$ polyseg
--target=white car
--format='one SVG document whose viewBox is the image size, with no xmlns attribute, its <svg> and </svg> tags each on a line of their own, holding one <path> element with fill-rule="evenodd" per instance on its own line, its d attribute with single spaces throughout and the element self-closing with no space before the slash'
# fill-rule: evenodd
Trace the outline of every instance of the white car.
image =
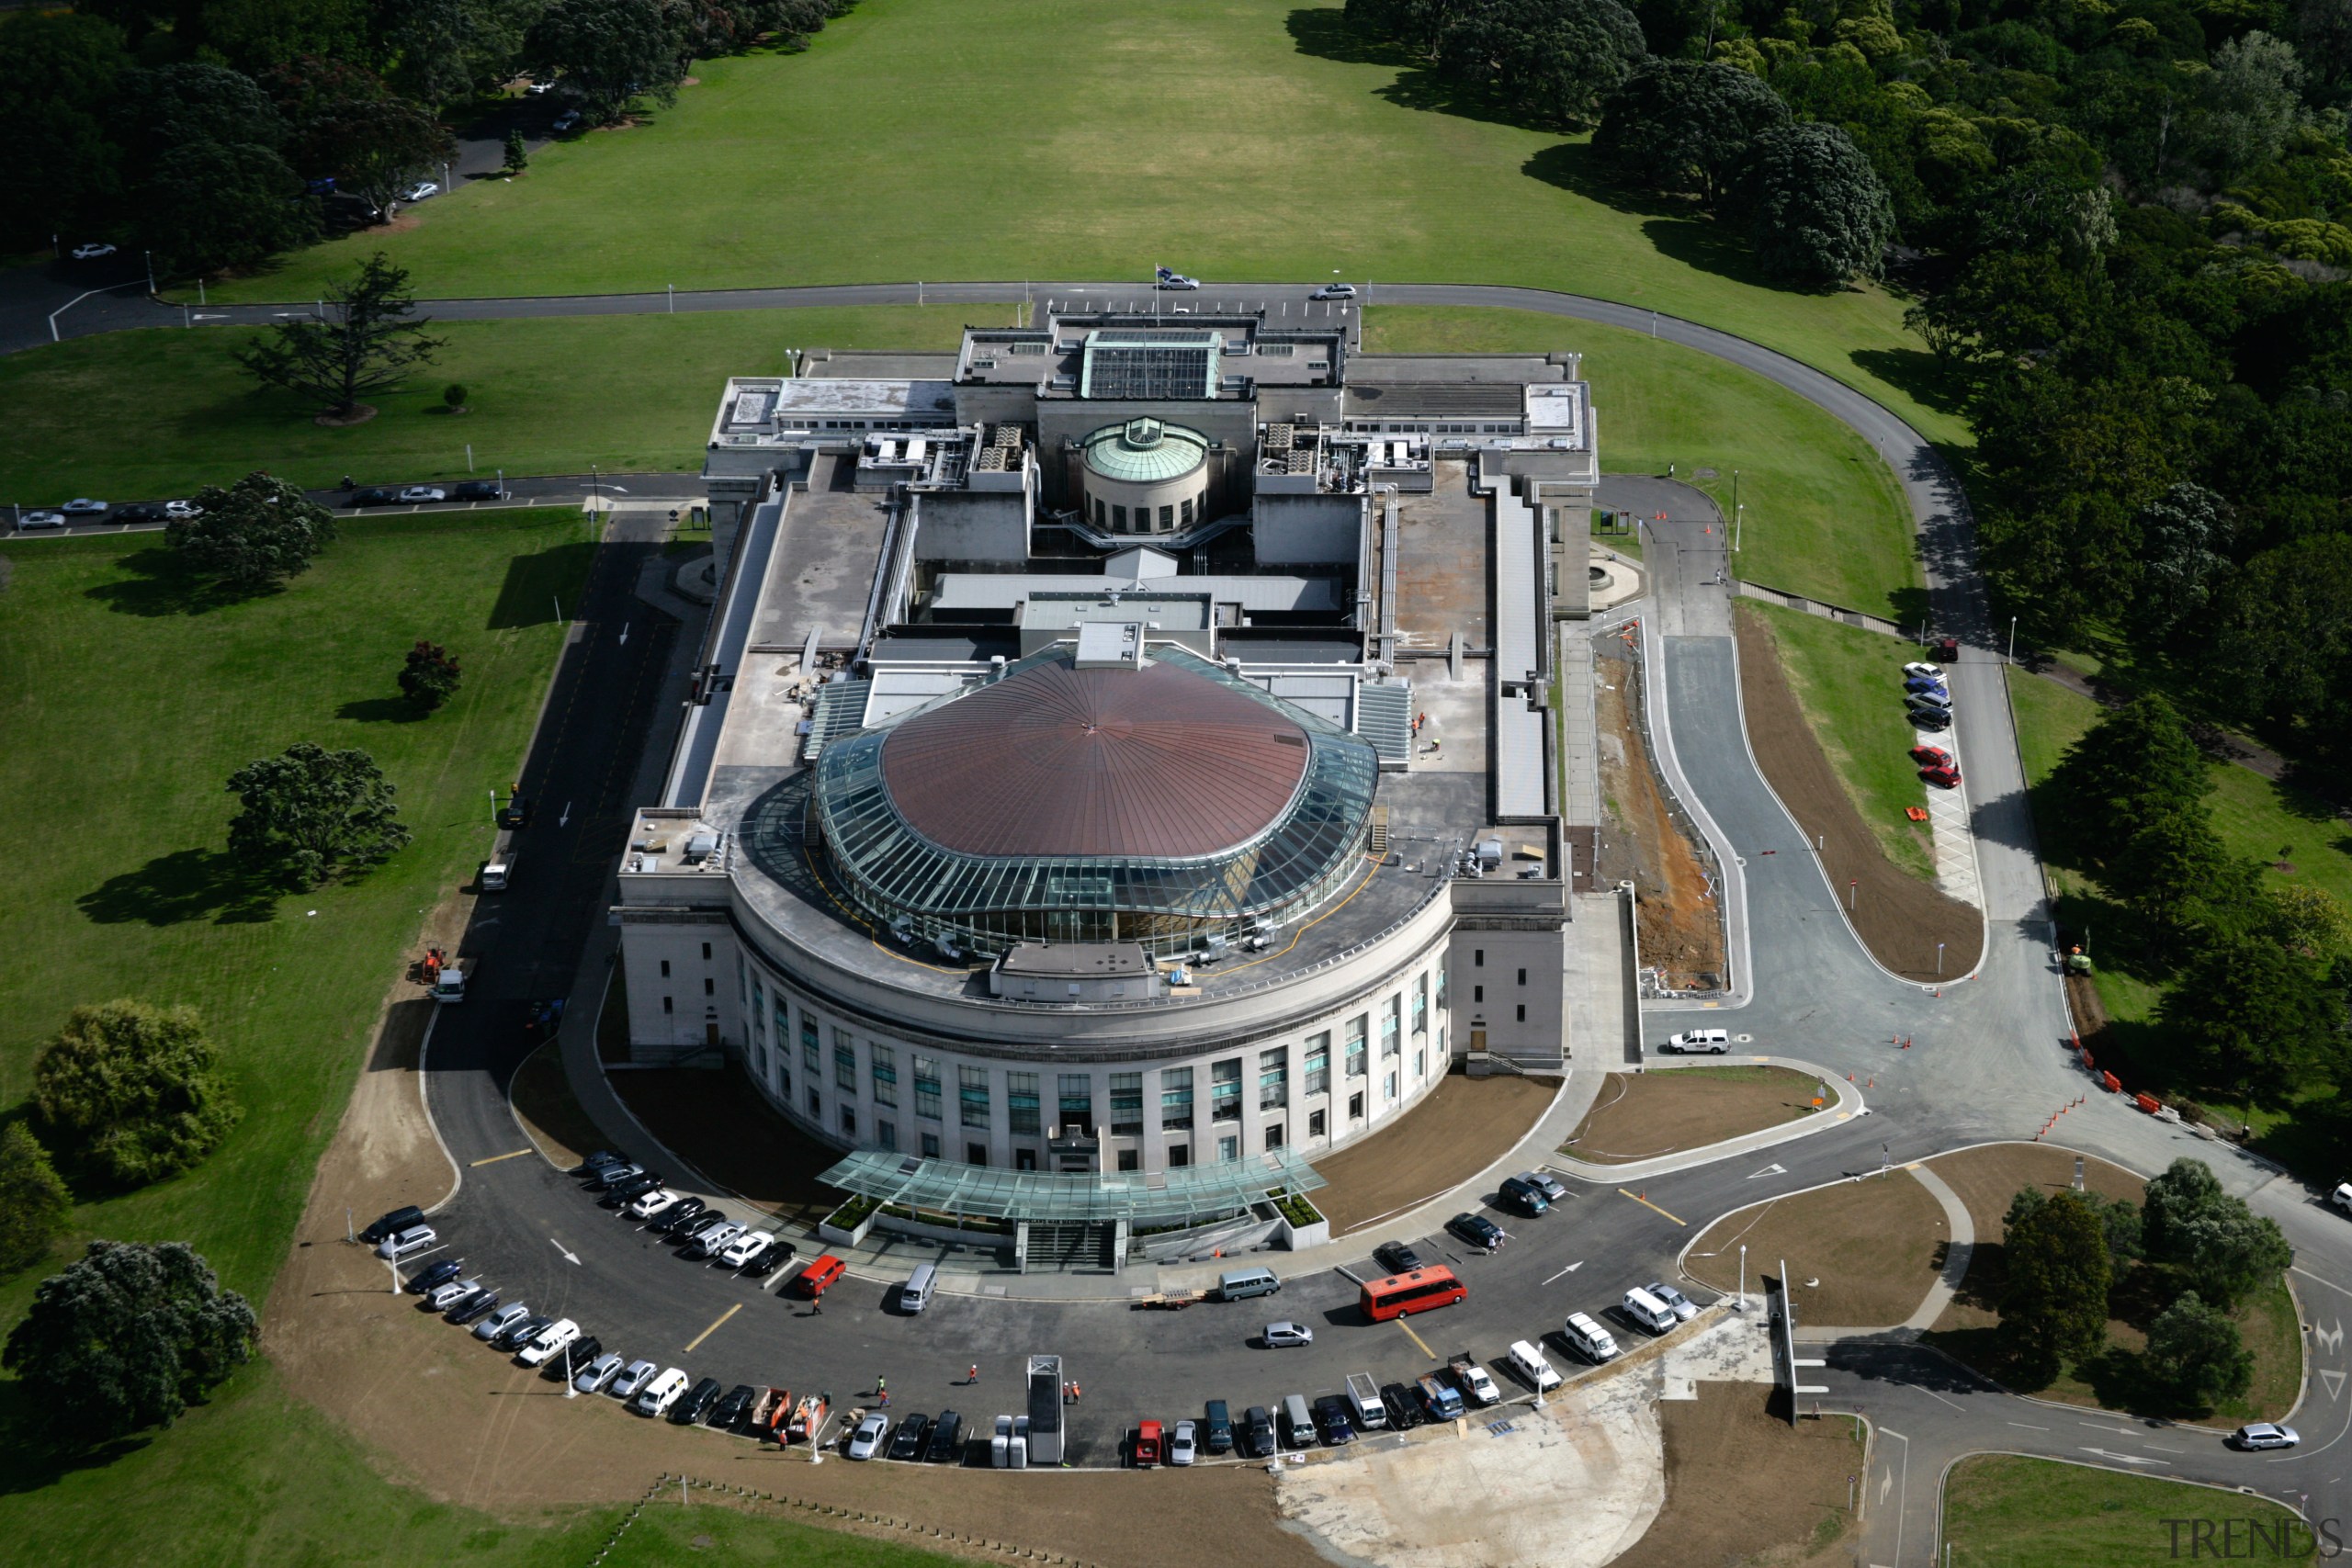
<svg viewBox="0 0 2352 1568">
<path fill-rule="evenodd" d="M 1570 1312 L 1566 1318 L 1562 1333 L 1563 1340 L 1586 1359 L 1597 1365 L 1615 1359 L 1621 1352 L 1612 1336 L 1586 1314 Z"/>
<path fill-rule="evenodd" d="M 1167 1462 L 1172 1466 L 1188 1466 L 1193 1463 L 1197 1456 L 1196 1425 L 1193 1420 L 1185 1419 L 1176 1423 L 1169 1442 L 1167 1452 Z"/>
<path fill-rule="evenodd" d="M 1499 1388 L 1483 1367 L 1475 1362 L 1467 1362 L 1455 1369 L 1457 1378 L 1468 1396 L 1479 1406 L 1492 1405 L 1500 1403 L 1501 1395 Z"/>
<path fill-rule="evenodd" d="M 503 1307 L 479 1322 L 472 1328 L 472 1335 L 480 1340 L 491 1341 L 530 1316 L 530 1308 L 525 1303 L 519 1302 Z"/>
<path fill-rule="evenodd" d="M 413 203 L 424 200 L 438 193 L 440 189 L 438 182 L 424 181 L 413 185 L 401 193 L 398 199 Z"/>
<path fill-rule="evenodd" d="M 551 1325 L 516 1352 L 516 1359 L 523 1366 L 539 1367 L 580 1337 L 580 1326 L 573 1321 L 567 1318 Z"/>
<path fill-rule="evenodd" d="M 2348 1213 L 2352 1213 L 2352 1182 L 2339 1184 L 2332 1195 L 2333 1203 Z"/>
<path fill-rule="evenodd" d="M 447 498 L 447 491 L 439 486 L 408 486 L 400 491 L 399 500 L 403 502 L 417 503 L 444 502 Z"/>
<path fill-rule="evenodd" d="M 1157 279 L 1157 288 L 1167 290 L 1189 291 L 1197 290 L 1201 286 L 1197 278 L 1172 272 L 1165 272 Z"/>
<path fill-rule="evenodd" d="M 1270 1348 L 1301 1347 L 1311 1345 L 1314 1339 L 1312 1329 L 1303 1324 L 1287 1321 L 1276 1321 L 1266 1325 L 1263 1331 L 1264 1343 Z"/>
<path fill-rule="evenodd" d="M 1687 1322 L 1696 1318 L 1700 1310 L 1696 1303 L 1674 1288 L 1661 1282 L 1654 1281 L 1645 1287 L 1646 1292 L 1667 1306 L 1679 1321 Z"/>
<path fill-rule="evenodd" d="M 524 90 L 526 96 L 544 96 L 553 90 L 554 84 L 549 82 L 535 82 L 526 85 Z"/>
<path fill-rule="evenodd" d="M 428 1293 L 425 1299 L 427 1306 L 434 1312 L 440 1312 L 481 1289 L 482 1280 L 477 1277 L 451 1281 L 436 1288 Z"/>
<path fill-rule="evenodd" d="M 859 1461 L 871 1460 L 882 1446 L 888 1427 L 888 1418 L 877 1413 L 866 1416 L 853 1431 L 846 1441 L 844 1451 L 847 1458 Z"/>
<path fill-rule="evenodd" d="M 646 1359 L 639 1359 L 628 1364 L 610 1385 L 609 1393 L 625 1401 L 639 1393 L 659 1370 L 658 1363 Z"/>
<path fill-rule="evenodd" d="M 1903 666 L 1903 672 L 1908 677 L 1943 680 L 1945 672 L 1941 666 L 1933 663 L 1914 661 Z"/>
<path fill-rule="evenodd" d="M 729 1268 L 741 1268 L 775 1238 L 774 1233 L 762 1230 L 751 1230 L 740 1235 L 727 1244 L 718 1254 L 719 1261 Z"/>
<path fill-rule="evenodd" d="M 1308 298 L 1315 300 L 1328 300 L 1349 299 L 1355 298 L 1357 291 L 1352 284 L 1341 282 L 1323 285 L 1315 289 Z"/>
<path fill-rule="evenodd" d="M 61 509 L 70 516 L 104 515 L 110 508 L 110 503 L 105 501 L 88 498 L 77 498 L 64 502 Z"/>
<path fill-rule="evenodd" d="M 616 1353 L 607 1352 L 599 1356 L 579 1371 L 572 1381 L 576 1390 L 583 1394 L 599 1393 L 620 1375 L 625 1364 L 623 1357 Z"/>
<path fill-rule="evenodd" d="M 378 1258 L 395 1261 L 419 1253 L 434 1246 L 437 1241 L 437 1233 L 429 1226 L 417 1225 L 388 1237 L 375 1248 Z"/>
<path fill-rule="evenodd" d="M 628 1205 L 628 1213 L 636 1220 L 646 1220 L 651 1218 L 680 1201 L 682 1195 L 671 1190 L 657 1188 L 642 1196 Z"/>
<path fill-rule="evenodd" d="M 1722 1029 L 1702 1029 L 1683 1032 L 1670 1036 L 1661 1047 L 1663 1051 L 1680 1054 L 1726 1054 L 1730 1042 L 1729 1032 Z"/>
<path fill-rule="evenodd" d="M 114 244 L 103 243 L 89 243 L 75 247 L 71 254 L 74 260 L 82 261 L 99 259 L 116 254 L 117 248 Z"/>
<path fill-rule="evenodd" d="M 35 510 L 21 513 L 17 521 L 17 527 L 21 530 L 67 527 L 69 520 L 62 512 L 51 510 Z"/>
<path fill-rule="evenodd" d="M 638 1414 L 656 1417 L 662 1415 L 684 1393 L 690 1383 L 688 1373 L 674 1367 L 666 1370 L 647 1382 L 630 1405 Z"/>
<path fill-rule="evenodd" d="M 165 502 L 164 508 L 165 517 L 170 520 L 189 520 L 202 515 L 203 509 L 191 501 L 183 499 Z"/>
</svg>

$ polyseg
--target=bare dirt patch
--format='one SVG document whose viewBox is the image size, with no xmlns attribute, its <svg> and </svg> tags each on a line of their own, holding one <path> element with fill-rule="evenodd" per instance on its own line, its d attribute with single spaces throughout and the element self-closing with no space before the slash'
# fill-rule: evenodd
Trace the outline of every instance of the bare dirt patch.
<svg viewBox="0 0 2352 1568">
<path fill-rule="evenodd" d="M 1615 1559 L 1611 1568 L 1651 1568 L 1657 1564 L 1794 1563 L 1851 1560 L 1840 1547 L 1854 1528 L 1849 1479 L 1863 1469 L 1864 1445 L 1851 1418 L 1803 1419 L 1793 1427 L 1767 1410 L 1770 1389 L 1748 1383 L 1702 1382 L 1695 1400 L 1659 1403 L 1666 1462 L 1666 1502 L 1642 1541 Z"/>
<path fill-rule="evenodd" d="M 1730 1292 L 1739 1286 L 1741 1244 L 1747 1246 L 1747 1288 L 1757 1291 L 1761 1278 L 1786 1262 L 1788 1288 L 1799 1325 L 1876 1327 L 1900 1324 L 1919 1307 L 1938 1279 L 1950 1240 L 1940 1203 L 1900 1167 L 1884 1177 L 1873 1176 L 1783 1198 L 1726 1215 L 1702 1234 L 1685 1261 L 1689 1272 L 1713 1290 Z"/>
<path fill-rule="evenodd" d="M 1425 1099 L 1393 1125 L 1315 1164 L 1330 1184 L 1310 1195 L 1330 1223 L 1335 1235 L 1410 1207 L 1471 1179 L 1524 1136 L 1548 1110 L 1558 1089 L 1558 1080 L 1502 1075 L 1477 1080 L 1454 1072 L 1442 1078 Z"/>
<path fill-rule="evenodd" d="M 355 404 L 348 413 L 323 412 L 313 417 L 313 423 L 325 428 L 340 428 L 355 426 L 373 420 L 379 412 L 375 405 Z"/>
<path fill-rule="evenodd" d="M 605 1138 L 573 1095 L 557 1043 L 552 1041 L 535 1051 L 519 1066 L 509 1085 L 510 1105 L 543 1156 L 565 1169 L 580 1165 L 588 1152 L 604 1145 Z"/>
<path fill-rule="evenodd" d="M 1850 921 L 1868 950 L 1887 968 L 1908 978 L 1930 982 L 1938 977 L 1940 947 L 1943 976 L 1967 975 L 1982 957 L 1983 919 L 1976 909 L 1905 873 L 1890 862 L 1834 772 L 1791 689 L 1770 631 L 1752 614 L 1736 615 L 1743 708 L 1751 750 L 1763 774 L 1809 840 L 1819 840 L 1822 864 L 1831 888 L 1846 889 L 1853 883 Z"/>
<path fill-rule="evenodd" d="M 1774 1066 L 1679 1067 L 1665 1071 L 1607 1074 L 1593 1107 L 1560 1153 L 1602 1164 L 1638 1161 L 1700 1147 L 1814 1114 L 1821 1083 L 1814 1076 Z"/>
<path fill-rule="evenodd" d="M 695 1167 L 710 1179 L 779 1217 L 814 1223 L 839 1203 L 845 1195 L 817 1179 L 841 1158 L 838 1151 L 811 1138 L 770 1108 L 763 1094 L 733 1066 L 722 1068 L 634 1069 L 611 1071 L 608 1081 L 630 1111 L 668 1149 L 693 1149 Z"/>
<path fill-rule="evenodd" d="M 1712 865 L 1664 789 L 1640 721 L 1642 669 L 1630 632 L 1613 652 L 1605 638 L 1594 641 L 1598 743 L 1604 823 L 1599 862 L 1601 881 L 1634 883 L 1640 958 L 1668 991 L 1720 989 L 1726 968 L 1723 911 L 1711 886 Z"/>
</svg>

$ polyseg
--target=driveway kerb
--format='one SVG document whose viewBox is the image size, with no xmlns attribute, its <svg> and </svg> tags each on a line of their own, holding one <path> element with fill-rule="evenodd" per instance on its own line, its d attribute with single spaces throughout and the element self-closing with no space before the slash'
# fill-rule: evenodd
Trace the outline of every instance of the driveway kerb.
<svg viewBox="0 0 2352 1568">
<path fill-rule="evenodd" d="M 1588 1162 L 1555 1152 L 1545 1163 L 1554 1168 L 1594 1185 L 1616 1185 L 1629 1179 L 1645 1179 L 1686 1170 L 1826 1131 L 1871 1112 L 1860 1090 L 1847 1078 L 1803 1060 L 1768 1055 L 1748 1055 L 1740 1059 L 1747 1065 L 1768 1065 L 1804 1073 L 1833 1087 L 1838 1099 L 1835 1107 L 1824 1107 L 1821 1112 L 1687 1151 L 1643 1161 L 1614 1165 Z M 1663 1071 L 1734 1063 L 1686 1060 L 1647 1062 L 1645 1070 Z"/>
</svg>

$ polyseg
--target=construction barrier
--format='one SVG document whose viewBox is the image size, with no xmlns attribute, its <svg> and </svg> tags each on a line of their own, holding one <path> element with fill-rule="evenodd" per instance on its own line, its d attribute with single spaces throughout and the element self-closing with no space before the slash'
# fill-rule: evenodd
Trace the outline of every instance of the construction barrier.
<svg viewBox="0 0 2352 1568">
<path fill-rule="evenodd" d="M 2120 1092 L 2122 1087 L 2120 1078 L 2111 1072 L 2103 1072 L 2100 1077 L 2106 1089 L 2109 1092 Z"/>
</svg>

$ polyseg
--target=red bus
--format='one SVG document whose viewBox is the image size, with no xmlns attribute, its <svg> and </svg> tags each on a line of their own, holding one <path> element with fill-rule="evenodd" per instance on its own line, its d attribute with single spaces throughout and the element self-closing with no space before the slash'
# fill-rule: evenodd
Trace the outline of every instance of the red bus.
<svg viewBox="0 0 2352 1568">
<path fill-rule="evenodd" d="M 1385 1321 L 1403 1315 L 1456 1304 L 1465 1299 L 1468 1291 L 1450 1269 L 1442 1266 L 1430 1266 L 1402 1275 L 1364 1281 L 1361 1286 L 1360 1303 L 1373 1321 Z"/>
</svg>

